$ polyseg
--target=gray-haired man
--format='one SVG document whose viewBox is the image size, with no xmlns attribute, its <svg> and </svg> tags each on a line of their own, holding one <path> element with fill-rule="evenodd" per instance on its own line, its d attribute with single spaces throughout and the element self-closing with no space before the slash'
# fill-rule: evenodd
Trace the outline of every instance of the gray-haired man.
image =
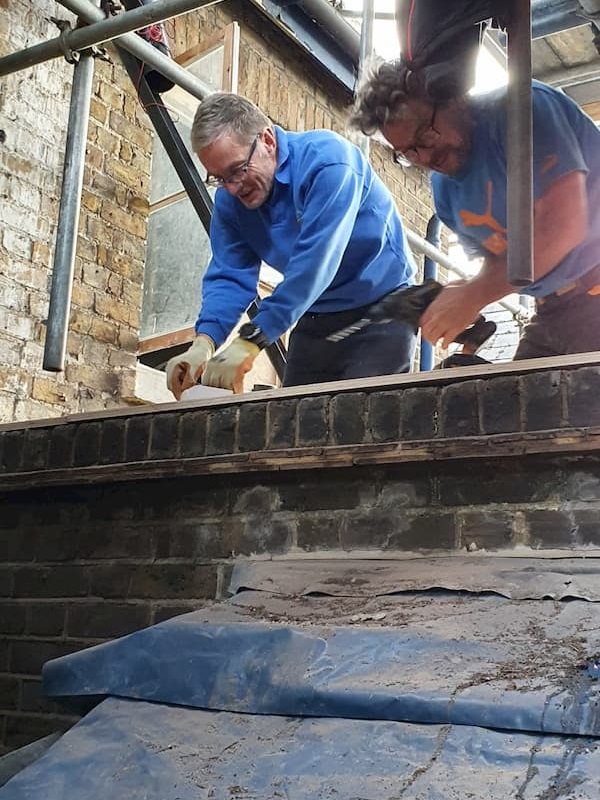
<svg viewBox="0 0 600 800">
<path fill-rule="evenodd" d="M 363 317 L 364 308 L 393 290 L 412 283 L 414 266 L 401 221 L 390 194 L 357 147 L 334 132 L 323 130 L 292 134 L 271 123 L 258 107 L 243 97 L 219 92 L 206 99 L 197 110 L 192 129 L 192 146 L 207 172 L 207 182 L 218 186 L 210 233 L 212 257 L 203 281 L 201 311 L 196 324 L 197 338 L 187 352 L 170 360 L 167 369 L 167 384 L 176 397 L 201 378 L 204 384 L 241 391 L 243 378 L 260 350 L 292 327 L 284 384 L 294 385 L 409 371 L 416 331 L 401 321 L 370 327 L 341 342 L 327 342 L 327 336 Z M 263 302 L 253 322 L 242 326 L 234 342 L 217 355 L 213 352 L 225 341 L 256 294 L 261 261 L 282 272 L 283 280 Z"/>
</svg>

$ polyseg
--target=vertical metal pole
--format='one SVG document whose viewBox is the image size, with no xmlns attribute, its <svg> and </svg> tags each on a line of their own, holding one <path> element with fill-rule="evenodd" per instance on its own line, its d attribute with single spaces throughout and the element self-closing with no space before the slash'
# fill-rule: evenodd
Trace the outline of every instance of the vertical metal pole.
<svg viewBox="0 0 600 800">
<path fill-rule="evenodd" d="M 374 23 L 374 0 L 364 0 L 360 39 L 359 62 L 359 82 L 364 77 L 367 67 L 368 62 L 373 53 Z M 369 137 L 363 136 L 360 142 L 360 148 L 366 158 L 369 158 Z"/>
<path fill-rule="evenodd" d="M 70 308 L 74 265 L 84 169 L 94 64 L 92 51 L 82 51 L 74 69 L 65 152 L 61 198 L 59 212 L 46 337 L 44 350 L 43 369 L 58 372 L 64 370 L 64 365 Z"/>
<path fill-rule="evenodd" d="M 433 369 L 434 359 L 434 348 L 428 341 L 421 337 L 420 344 L 420 356 L 419 371 L 427 371 Z M 433 214 L 428 222 L 426 234 L 426 241 L 436 248 L 440 247 L 441 221 L 437 214 Z M 424 261 L 424 272 L 423 276 L 424 280 L 433 279 L 437 279 L 437 266 L 435 261 L 429 256 L 425 254 Z"/>
<path fill-rule="evenodd" d="M 508 65 L 507 132 L 506 150 L 507 164 L 507 216 L 508 238 L 507 276 L 510 283 L 516 287 L 529 285 L 533 280 L 533 245 L 532 104 L 531 27 L 531 0 L 512 0 L 509 20 L 507 45 Z"/>
</svg>

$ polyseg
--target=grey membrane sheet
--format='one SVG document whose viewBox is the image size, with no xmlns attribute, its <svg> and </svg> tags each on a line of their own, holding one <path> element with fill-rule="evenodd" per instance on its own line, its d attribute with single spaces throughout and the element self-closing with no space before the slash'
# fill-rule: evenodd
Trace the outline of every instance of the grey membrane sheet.
<svg viewBox="0 0 600 800">
<path fill-rule="evenodd" d="M 566 557 L 562 558 L 508 557 L 473 554 L 465 556 L 429 557 L 392 560 L 360 559 L 290 559 L 267 561 L 250 561 L 236 564 L 231 577 L 230 591 L 235 594 L 241 587 L 288 595 L 322 594 L 336 596 L 368 596 L 437 589 L 475 593 L 492 592 L 511 599 L 553 599 L 578 598 L 596 602 L 600 601 L 600 557 Z"/>
<path fill-rule="evenodd" d="M 206 711 L 112 698 L 101 703 L 33 764 L 0 789 L 0 800 L 210 800 L 501 800 L 596 800 L 600 795 L 600 741 L 583 737 L 561 737 L 502 732 L 467 726 L 427 725 L 365 720 L 252 716 Z"/>
</svg>

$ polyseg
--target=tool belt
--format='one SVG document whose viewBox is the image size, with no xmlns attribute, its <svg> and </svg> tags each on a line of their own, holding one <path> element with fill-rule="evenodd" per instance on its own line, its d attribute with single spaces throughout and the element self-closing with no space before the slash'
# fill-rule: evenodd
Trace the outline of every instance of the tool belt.
<svg viewBox="0 0 600 800">
<path fill-rule="evenodd" d="M 564 299 L 566 295 L 570 299 L 583 294 L 587 294 L 593 296 L 600 295 L 600 265 L 597 265 L 579 278 L 561 287 L 554 292 L 544 297 L 536 298 L 536 307 L 545 311 L 554 307 Z"/>
</svg>

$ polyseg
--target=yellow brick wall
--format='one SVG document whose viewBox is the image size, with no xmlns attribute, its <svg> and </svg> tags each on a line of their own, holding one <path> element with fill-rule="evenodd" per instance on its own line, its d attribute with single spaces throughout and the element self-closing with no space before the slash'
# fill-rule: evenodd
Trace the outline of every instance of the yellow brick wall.
<svg viewBox="0 0 600 800">
<path fill-rule="evenodd" d="M 0 126 L 6 139 L 0 149 L 0 423 L 117 407 L 132 396 L 142 294 L 152 135 L 149 122 L 120 63 L 109 48 L 112 63 L 96 60 L 65 370 L 57 374 L 42 371 L 43 348 L 61 183 L 72 68 L 62 58 L 7 76 L 0 88 Z M 298 130 L 324 126 L 345 134 L 351 97 L 333 80 L 324 75 L 289 39 L 271 25 L 249 2 L 226 1 L 180 17 L 169 23 L 177 55 L 238 19 L 241 29 L 239 91 L 258 103 L 279 125 Z M 58 35 L 49 17 L 71 18 L 54 0 L 39 0 L 34 7 L 26 0 L 0 0 L 0 56 Z M 423 236 L 431 210 L 425 177 L 414 171 L 404 172 L 391 164 L 388 151 L 376 144 L 372 146 L 372 162 L 397 199 L 399 210 L 411 227 Z"/>
</svg>

